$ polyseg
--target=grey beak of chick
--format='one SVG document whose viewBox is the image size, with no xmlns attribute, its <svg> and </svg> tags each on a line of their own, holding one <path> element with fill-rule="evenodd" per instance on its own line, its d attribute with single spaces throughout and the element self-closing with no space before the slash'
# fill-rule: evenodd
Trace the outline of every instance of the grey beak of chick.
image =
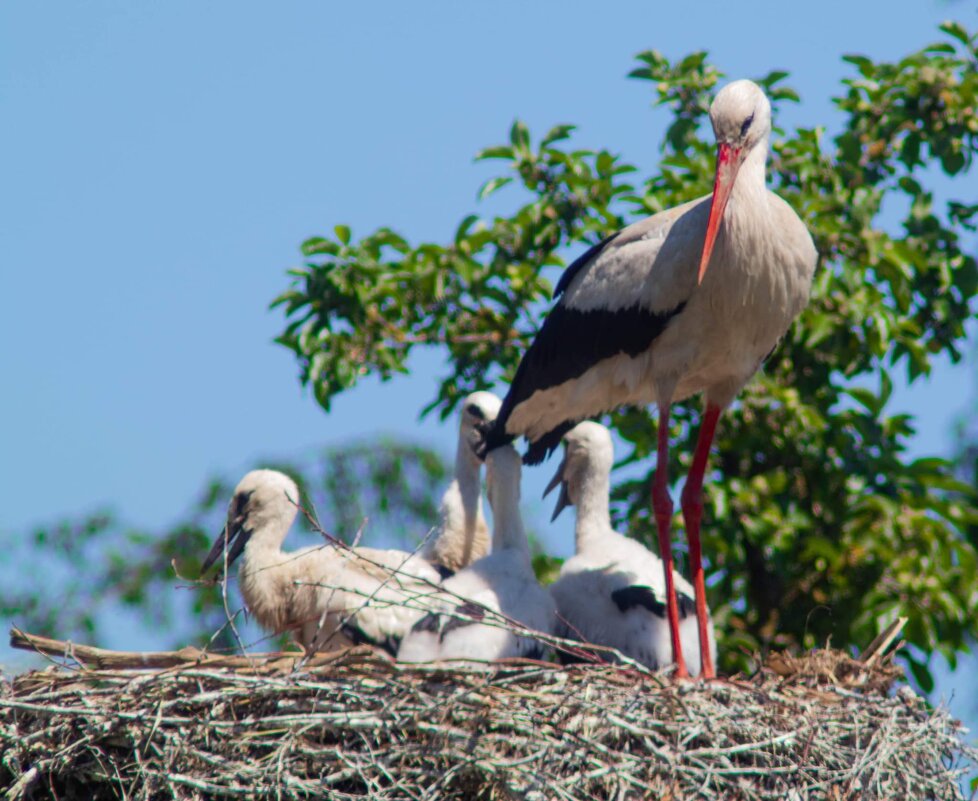
<svg viewBox="0 0 978 801">
<path fill-rule="evenodd" d="M 201 569 L 201 575 L 205 574 L 216 561 L 227 551 L 226 565 L 230 566 L 241 554 L 251 535 L 251 531 L 245 528 L 240 520 L 236 525 L 229 520 L 226 525 L 214 543 L 211 550 L 203 562 Z"/>
<path fill-rule="evenodd" d="M 566 464 L 566 458 L 560 465 L 556 473 L 547 486 L 542 496 L 545 497 L 559 485 L 560 491 L 555 508 L 550 522 L 554 522 L 566 506 L 572 505 L 567 489 L 566 481 L 564 481 L 563 475 Z"/>
</svg>

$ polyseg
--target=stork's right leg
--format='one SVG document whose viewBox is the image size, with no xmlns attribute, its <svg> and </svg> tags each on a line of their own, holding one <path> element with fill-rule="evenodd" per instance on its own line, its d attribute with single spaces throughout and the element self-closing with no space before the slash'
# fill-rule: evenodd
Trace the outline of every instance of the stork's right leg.
<svg viewBox="0 0 978 801">
<path fill-rule="evenodd" d="M 681 503 L 685 521 L 690 550 L 690 564 L 694 587 L 701 659 L 701 674 L 704 679 L 716 678 L 710 650 L 709 631 L 710 625 L 705 596 L 705 583 L 702 562 L 700 532 L 703 513 L 702 490 L 706 467 L 718 420 L 722 410 L 719 406 L 708 404 L 702 422 L 689 474 L 683 490 Z"/>
<path fill-rule="evenodd" d="M 673 576 L 673 564 L 671 544 L 671 522 L 673 511 L 673 505 L 669 493 L 668 470 L 668 441 L 670 404 L 661 404 L 659 410 L 657 440 L 657 462 L 652 487 L 652 504 L 657 527 L 660 551 L 663 563 L 666 592 L 666 604 L 673 658 L 676 668 L 675 677 L 680 678 L 689 677 L 680 643 L 678 605 Z"/>
</svg>

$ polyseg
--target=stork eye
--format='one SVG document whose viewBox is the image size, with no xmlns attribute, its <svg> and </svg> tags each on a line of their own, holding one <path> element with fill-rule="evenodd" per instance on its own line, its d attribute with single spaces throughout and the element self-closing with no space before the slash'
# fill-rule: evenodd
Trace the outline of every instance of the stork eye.
<svg viewBox="0 0 978 801">
<path fill-rule="evenodd" d="M 744 122 L 741 127 L 740 136 L 745 137 L 752 123 L 754 118 L 753 112 Z"/>
<path fill-rule="evenodd" d="M 243 516 L 246 508 L 250 500 L 254 493 L 253 489 L 252 491 L 240 492 L 236 494 L 232 500 L 232 517 L 238 517 Z"/>
<path fill-rule="evenodd" d="M 480 407 L 473 403 L 468 405 L 465 410 L 466 412 L 470 414 L 474 417 L 479 420 L 485 420 L 485 414 Z"/>
</svg>

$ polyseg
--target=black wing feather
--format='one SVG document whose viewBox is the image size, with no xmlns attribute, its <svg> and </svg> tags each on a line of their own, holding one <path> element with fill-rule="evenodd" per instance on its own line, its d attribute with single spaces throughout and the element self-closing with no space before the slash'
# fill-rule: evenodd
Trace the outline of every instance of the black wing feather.
<svg viewBox="0 0 978 801">
<path fill-rule="evenodd" d="M 400 638 L 389 635 L 380 641 L 373 638 L 368 635 L 354 622 L 348 621 L 342 625 L 341 630 L 351 641 L 355 646 L 365 644 L 380 648 L 396 658 L 397 653 L 400 643 Z"/>
<path fill-rule="evenodd" d="M 557 658 L 561 665 L 588 664 L 592 664 L 594 660 L 580 656 L 574 653 L 567 651 L 562 648 L 557 648 Z"/>
<path fill-rule="evenodd" d="M 653 614 L 664 619 L 666 615 L 666 605 L 656 594 L 651 587 L 639 585 L 633 585 L 612 591 L 611 597 L 622 613 L 634 608 L 645 608 Z M 683 592 L 677 592 L 677 601 L 679 617 L 683 619 L 695 613 L 695 601 Z"/>
<path fill-rule="evenodd" d="M 677 601 L 679 616 L 681 620 L 688 616 L 696 614 L 696 612 L 694 599 L 682 592 L 677 591 Z"/>
<path fill-rule="evenodd" d="M 480 605 L 470 602 L 466 602 L 454 608 L 452 616 L 441 613 L 430 612 L 416 622 L 412 627 L 412 632 L 419 632 L 426 631 L 437 634 L 440 642 L 452 631 L 476 624 L 483 620 L 485 616 L 485 609 Z"/>
<path fill-rule="evenodd" d="M 458 606 L 454 610 L 455 616 L 451 617 L 442 627 L 439 639 L 442 641 L 451 631 L 477 624 L 485 618 L 485 608 L 469 601 Z"/>
<path fill-rule="evenodd" d="M 433 612 L 429 612 L 415 623 L 412 627 L 413 632 L 426 632 L 436 633 L 439 631 L 440 623 L 440 614 Z"/>
<path fill-rule="evenodd" d="M 545 654 L 545 646 L 537 640 L 533 640 L 533 644 L 522 658 L 543 661 Z"/>
<path fill-rule="evenodd" d="M 653 614 L 664 619 L 666 615 L 666 605 L 659 599 L 651 588 L 647 586 L 632 585 L 611 592 L 611 598 L 617 606 L 620 612 L 624 613 L 634 608 L 644 608 Z"/>
<path fill-rule="evenodd" d="M 634 357 L 647 350 L 669 323 L 685 306 L 685 301 L 669 311 L 653 312 L 638 305 L 614 310 L 576 310 L 559 303 L 552 308 L 539 332 L 524 355 L 496 420 L 485 436 L 487 451 L 512 441 L 516 436 L 506 431 L 506 423 L 515 408 L 538 391 L 557 386 L 582 375 L 600 361 L 623 353 Z M 527 464 L 538 464 L 557 448 L 564 433 L 580 420 L 565 420 L 531 445 L 524 459 Z M 562 291 L 563 279 L 558 287 Z"/>
</svg>

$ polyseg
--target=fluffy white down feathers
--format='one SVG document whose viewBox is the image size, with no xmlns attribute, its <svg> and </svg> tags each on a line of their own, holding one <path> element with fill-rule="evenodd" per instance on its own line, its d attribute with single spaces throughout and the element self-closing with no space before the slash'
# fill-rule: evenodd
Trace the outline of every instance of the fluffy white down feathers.
<svg viewBox="0 0 978 801">
<path fill-rule="evenodd" d="M 527 629 L 550 634 L 554 626 L 554 605 L 550 596 L 538 583 L 532 567 L 529 548 L 519 510 L 521 466 L 520 457 L 510 445 L 491 451 L 486 458 L 487 494 L 493 514 L 492 552 L 444 582 L 439 608 L 418 621 L 403 639 L 398 654 L 399 660 L 411 662 L 449 660 L 471 668 L 475 663 L 510 657 L 542 658 L 544 649 L 536 639 L 514 633 L 508 623 L 514 622 Z"/>
<path fill-rule="evenodd" d="M 345 547 L 327 543 L 288 552 L 280 548 L 298 512 L 299 490 L 290 477 L 273 470 L 250 471 L 237 486 L 229 508 L 227 524 L 204 563 L 203 573 L 224 554 L 229 565 L 240 556 L 239 584 L 246 607 L 264 629 L 274 634 L 290 631 L 305 650 L 321 650 L 361 642 L 376 644 L 394 654 L 405 631 L 430 608 L 427 602 L 440 586 L 444 572 L 457 570 L 486 554 L 489 544 L 488 529 L 482 512 L 480 479 L 481 463 L 474 451 L 478 427 L 494 420 L 501 401 L 490 393 L 478 392 L 466 398 L 460 421 L 458 450 L 454 478 L 443 496 L 437 524 L 425 539 L 421 556 L 403 551 Z"/>
<path fill-rule="evenodd" d="M 493 513 L 492 554 L 485 554 L 487 542 L 472 549 L 477 558 L 445 581 L 429 560 L 403 551 L 363 548 L 348 549 L 326 544 L 284 552 L 281 547 L 299 509 L 299 490 L 291 478 L 274 470 L 254 470 L 241 480 L 229 508 L 227 528 L 215 544 L 209 563 L 226 553 L 230 564 L 240 553 L 239 585 L 247 608 L 263 628 L 274 633 L 289 631 L 307 652 L 363 642 L 372 643 L 409 662 L 447 660 L 467 667 L 506 657 L 543 658 L 546 650 L 537 639 L 512 632 L 512 622 L 526 629 L 611 647 L 655 670 L 671 663 L 668 626 L 661 609 L 664 593 L 661 561 L 643 545 L 612 530 L 608 507 L 609 475 L 613 460 L 611 436 L 603 426 L 585 421 L 565 436 L 565 456 L 550 488 L 561 487 L 557 511 L 568 505 L 576 506 L 575 555 L 568 559 L 548 593 L 537 583 L 519 509 L 521 467 L 519 457 L 510 445 L 487 455 L 487 494 Z M 443 509 L 434 540 L 451 539 L 450 548 L 427 548 L 426 553 L 463 552 L 459 543 L 475 525 L 486 526 L 479 505 L 467 513 Z M 693 614 L 686 614 L 681 621 L 681 641 L 689 665 L 699 665 L 699 648 Z M 479 488 L 479 467 L 471 474 L 454 479 L 446 495 L 454 505 Z M 462 423 L 458 463 L 471 472 L 473 450 L 467 436 L 478 415 L 469 410 L 470 421 Z M 692 587 L 676 573 L 679 595 L 692 600 Z"/>
</svg>

